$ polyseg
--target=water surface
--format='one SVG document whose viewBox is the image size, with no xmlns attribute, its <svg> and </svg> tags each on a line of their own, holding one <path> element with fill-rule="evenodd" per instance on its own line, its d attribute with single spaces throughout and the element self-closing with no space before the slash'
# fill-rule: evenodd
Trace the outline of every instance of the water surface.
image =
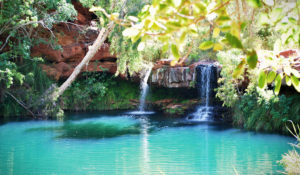
<svg viewBox="0 0 300 175">
<path fill-rule="evenodd" d="M 145 116 L 132 116 L 124 113 L 112 114 L 93 114 L 71 114 L 65 122 L 53 121 L 32 121 L 10 122 L 0 125 L 0 174 L 6 175 L 13 174 L 110 174 L 199 174 L 234 174 L 235 170 L 242 174 L 278 174 L 282 169 L 276 162 L 281 159 L 281 155 L 291 148 L 287 143 L 296 141 L 290 137 L 271 134 L 260 134 L 234 129 L 222 124 L 206 123 L 192 123 L 177 119 L 168 118 L 160 114 Z"/>
</svg>

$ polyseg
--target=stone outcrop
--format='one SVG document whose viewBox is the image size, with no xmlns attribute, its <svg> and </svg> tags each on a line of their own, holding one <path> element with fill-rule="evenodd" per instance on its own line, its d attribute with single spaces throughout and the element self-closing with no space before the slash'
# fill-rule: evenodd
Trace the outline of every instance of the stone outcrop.
<svg viewBox="0 0 300 175">
<path fill-rule="evenodd" d="M 158 62 L 158 64 L 154 66 L 152 73 L 151 80 L 151 84 L 159 86 L 161 86 L 169 88 L 195 88 L 196 76 L 195 70 L 198 65 L 204 64 L 213 64 L 217 67 L 219 68 L 219 66 L 216 62 L 202 61 L 193 64 L 189 66 L 183 66 L 173 67 L 166 65 L 162 64 L 165 62 Z"/>
<path fill-rule="evenodd" d="M 56 80 L 68 78 L 76 67 L 84 57 L 88 51 L 88 47 L 94 42 L 98 35 L 98 29 L 92 20 L 93 20 L 93 14 L 89 12 L 89 10 L 83 7 L 80 3 L 76 1 L 72 1 L 75 8 L 78 12 L 77 20 L 72 23 L 64 23 L 58 24 L 53 27 L 53 33 L 57 39 L 57 43 L 61 46 L 61 49 L 56 49 L 51 45 L 42 43 L 33 47 L 31 53 L 32 57 L 42 57 L 46 59 L 47 64 L 41 64 L 40 66 L 48 75 Z M 111 54 L 109 50 L 109 43 L 105 43 L 99 50 L 86 67 L 83 71 L 96 72 L 108 71 L 113 74 L 116 72 L 117 68 L 116 60 L 117 60 L 116 56 Z M 47 36 L 45 36 L 44 40 L 47 40 Z"/>
</svg>

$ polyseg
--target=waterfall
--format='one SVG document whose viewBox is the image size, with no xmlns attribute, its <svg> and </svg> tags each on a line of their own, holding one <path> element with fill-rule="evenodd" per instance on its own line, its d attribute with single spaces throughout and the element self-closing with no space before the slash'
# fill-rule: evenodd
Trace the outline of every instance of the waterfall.
<svg viewBox="0 0 300 175">
<path fill-rule="evenodd" d="M 145 111 L 146 105 L 146 99 L 149 89 L 148 83 L 147 83 L 151 73 L 152 69 L 152 65 L 148 66 L 147 67 L 143 75 L 143 78 L 141 78 L 140 89 L 141 87 L 141 92 L 139 102 L 139 106 L 137 111 L 126 112 L 128 113 L 126 114 L 135 115 L 148 115 L 156 113 L 152 111 Z"/>
<path fill-rule="evenodd" d="M 198 106 L 196 112 L 193 113 L 191 119 L 189 116 L 189 119 L 196 121 L 209 121 L 211 118 L 213 114 L 213 107 L 210 100 L 214 93 L 213 90 L 215 88 L 216 82 L 216 68 L 211 64 L 207 65 L 201 65 L 197 66 L 196 70 L 197 74 L 197 89 L 198 89 L 201 101 L 201 105 Z"/>
<path fill-rule="evenodd" d="M 139 107 L 139 111 L 144 111 L 145 109 L 145 102 L 148 92 L 149 88 L 148 83 L 147 84 L 152 68 L 152 66 L 150 66 L 146 72 L 144 77 L 145 78 L 141 79 L 141 85 L 140 83 L 141 89 L 141 93 L 139 103 L 140 101 Z"/>
</svg>

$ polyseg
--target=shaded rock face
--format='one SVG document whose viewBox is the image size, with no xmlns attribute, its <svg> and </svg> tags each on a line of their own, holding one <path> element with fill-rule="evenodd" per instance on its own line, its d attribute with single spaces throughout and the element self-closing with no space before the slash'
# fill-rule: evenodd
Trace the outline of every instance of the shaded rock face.
<svg viewBox="0 0 300 175">
<path fill-rule="evenodd" d="M 153 70 L 151 78 L 151 83 L 155 85 L 171 88 L 179 88 L 181 87 L 188 88 L 192 87 L 193 83 L 191 83 L 195 80 L 194 73 L 194 69 L 192 69 L 189 67 L 172 67 L 167 66 Z"/>
<path fill-rule="evenodd" d="M 171 88 L 195 88 L 196 82 L 196 70 L 197 66 L 212 64 L 213 64 L 214 74 L 220 75 L 219 74 L 220 70 L 220 66 L 215 62 L 211 62 L 201 61 L 188 66 L 184 66 L 172 67 L 165 65 L 160 65 L 162 64 L 155 65 L 152 71 L 151 82 L 151 84 L 164 87 Z M 219 76 L 214 77 L 217 79 L 218 77 Z"/>
<path fill-rule="evenodd" d="M 53 33 L 56 37 L 58 44 L 62 47 L 59 50 L 55 49 L 50 45 L 44 44 L 40 44 L 33 47 L 30 54 L 34 57 L 40 56 L 46 59 L 48 63 L 40 65 L 42 68 L 48 75 L 56 80 L 68 78 L 76 67 L 84 57 L 88 51 L 88 46 L 92 45 L 94 41 L 97 37 L 99 32 L 97 28 L 93 26 L 93 14 L 89 12 L 89 10 L 83 7 L 80 3 L 76 1 L 72 1 L 75 8 L 78 12 L 77 20 L 73 24 L 67 23 L 58 24 L 53 27 Z M 99 50 L 91 60 L 87 66 L 81 71 L 98 72 L 107 71 L 113 74 L 117 71 L 117 67 L 116 61 L 117 59 L 115 55 L 110 54 L 109 48 L 109 44 L 105 43 Z"/>
</svg>

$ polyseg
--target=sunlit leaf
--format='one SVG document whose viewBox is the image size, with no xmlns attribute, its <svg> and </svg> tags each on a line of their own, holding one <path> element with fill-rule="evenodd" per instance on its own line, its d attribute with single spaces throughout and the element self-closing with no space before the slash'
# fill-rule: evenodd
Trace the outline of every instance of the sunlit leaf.
<svg viewBox="0 0 300 175">
<path fill-rule="evenodd" d="M 279 21 L 285 16 L 283 12 L 283 9 L 281 8 L 275 8 L 275 10 L 274 8 L 270 14 L 269 13 L 270 19 L 273 23 L 275 23 Z"/>
<path fill-rule="evenodd" d="M 262 4 L 261 0 L 247 0 L 248 4 L 253 7 L 256 8 L 258 8 L 262 6 Z"/>
<path fill-rule="evenodd" d="M 295 18 L 291 17 L 288 18 L 289 22 L 291 22 L 293 24 L 297 25 L 297 20 Z"/>
<path fill-rule="evenodd" d="M 185 40 L 187 33 L 185 30 L 181 35 L 179 41 L 181 42 L 179 43 L 183 43 Z"/>
<path fill-rule="evenodd" d="M 284 68 L 283 66 L 284 73 L 288 75 L 289 77 L 291 74 L 291 70 L 292 70 L 290 66 L 285 66 Z"/>
<path fill-rule="evenodd" d="M 181 5 L 182 1 L 183 0 L 172 0 L 172 4 L 176 7 L 179 7 Z"/>
<path fill-rule="evenodd" d="M 139 51 L 143 51 L 145 47 L 145 42 L 140 42 L 137 49 Z"/>
<path fill-rule="evenodd" d="M 223 46 L 221 44 L 217 43 L 215 43 L 213 49 L 215 51 L 219 51 L 223 49 Z"/>
<path fill-rule="evenodd" d="M 223 26 L 220 28 L 222 32 L 229 32 L 231 28 L 229 25 L 225 25 L 227 26 Z"/>
<path fill-rule="evenodd" d="M 233 48 L 237 48 L 242 49 L 243 47 L 241 42 L 238 38 L 234 36 L 229 33 L 227 33 L 226 36 L 226 38 L 229 43 Z"/>
<path fill-rule="evenodd" d="M 113 21 L 115 20 L 119 17 L 119 13 L 113 13 L 110 15 L 110 19 Z"/>
<path fill-rule="evenodd" d="M 132 43 L 135 43 L 139 38 L 140 40 L 141 33 L 140 31 L 136 36 L 132 36 L 131 39 Z"/>
<path fill-rule="evenodd" d="M 104 9 L 102 7 L 98 6 L 96 7 L 94 6 L 88 10 L 91 12 L 100 11 L 104 11 Z"/>
<path fill-rule="evenodd" d="M 230 21 L 230 17 L 228 16 L 221 16 L 216 19 L 216 23 L 220 25 L 228 21 Z"/>
<path fill-rule="evenodd" d="M 265 88 L 267 84 L 266 77 L 267 77 L 265 71 L 263 70 L 261 70 L 258 77 L 258 87 L 262 89 L 264 89 Z"/>
<path fill-rule="evenodd" d="M 276 76 L 276 72 L 274 71 L 270 71 L 267 76 L 267 83 L 272 83 L 274 80 Z"/>
<path fill-rule="evenodd" d="M 213 47 L 214 45 L 215 44 L 211 41 L 205 41 L 201 43 L 199 47 L 201 50 L 207 50 Z"/>
<path fill-rule="evenodd" d="M 164 45 L 163 44 L 162 50 L 164 53 L 168 51 L 169 49 L 169 43 L 168 43 Z"/>
<path fill-rule="evenodd" d="M 291 71 L 291 72 L 295 77 L 300 78 L 300 74 L 298 70 L 292 68 Z"/>
<path fill-rule="evenodd" d="M 237 22 L 233 21 L 231 24 L 231 28 L 230 31 L 231 35 L 235 36 L 236 38 L 240 39 L 240 26 Z"/>
<path fill-rule="evenodd" d="M 203 2 L 199 1 L 201 2 L 196 2 L 193 4 L 195 8 L 194 8 L 196 12 L 196 14 L 198 14 L 203 13 L 205 16 L 206 12 L 206 6 Z"/>
<path fill-rule="evenodd" d="M 300 92 L 300 86 L 299 79 L 293 75 L 292 74 L 291 79 L 292 83 L 295 89 L 299 92 Z"/>
<path fill-rule="evenodd" d="M 180 56 L 178 48 L 175 44 L 172 44 L 171 46 L 171 50 L 174 57 L 178 59 Z"/>
<path fill-rule="evenodd" d="M 244 72 L 244 68 L 246 61 L 243 59 L 235 69 L 233 73 L 233 78 L 237 78 L 239 76 Z"/>
<path fill-rule="evenodd" d="M 215 29 L 214 27 L 213 34 L 214 39 L 215 38 L 219 36 L 220 32 L 220 28 L 216 27 Z"/>
<path fill-rule="evenodd" d="M 133 16 L 128 16 L 128 19 L 134 22 L 138 22 L 139 19 L 137 17 Z"/>
<path fill-rule="evenodd" d="M 275 84 L 274 82 L 275 86 L 274 92 L 277 96 L 279 93 L 281 88 L 282 80 L 283 77 L 282 74 L 278 74 L 275 80 Z"/>
<path fill-rule="evenodd" d="M 264 3 L 269 6 L 273 6 L 274 4 L 274 0 L 265 0 Z"/>
<path fill-rule="evenodd" d="M 133 27 L 129 28 L 127 28 L 122 32 L 123 36 L 127 37 L 131 37 L 135 36 L 139 34 L 139 30 L 137 28 Z"/>
<path fill-rule="evenodd" d="M 253 69 L 256 67 L 258 59 L 257 54 L 255 50 L 254 50 L 248 54 L 247 58 L 247 62 L 250 68 Z"/>
</svg>

